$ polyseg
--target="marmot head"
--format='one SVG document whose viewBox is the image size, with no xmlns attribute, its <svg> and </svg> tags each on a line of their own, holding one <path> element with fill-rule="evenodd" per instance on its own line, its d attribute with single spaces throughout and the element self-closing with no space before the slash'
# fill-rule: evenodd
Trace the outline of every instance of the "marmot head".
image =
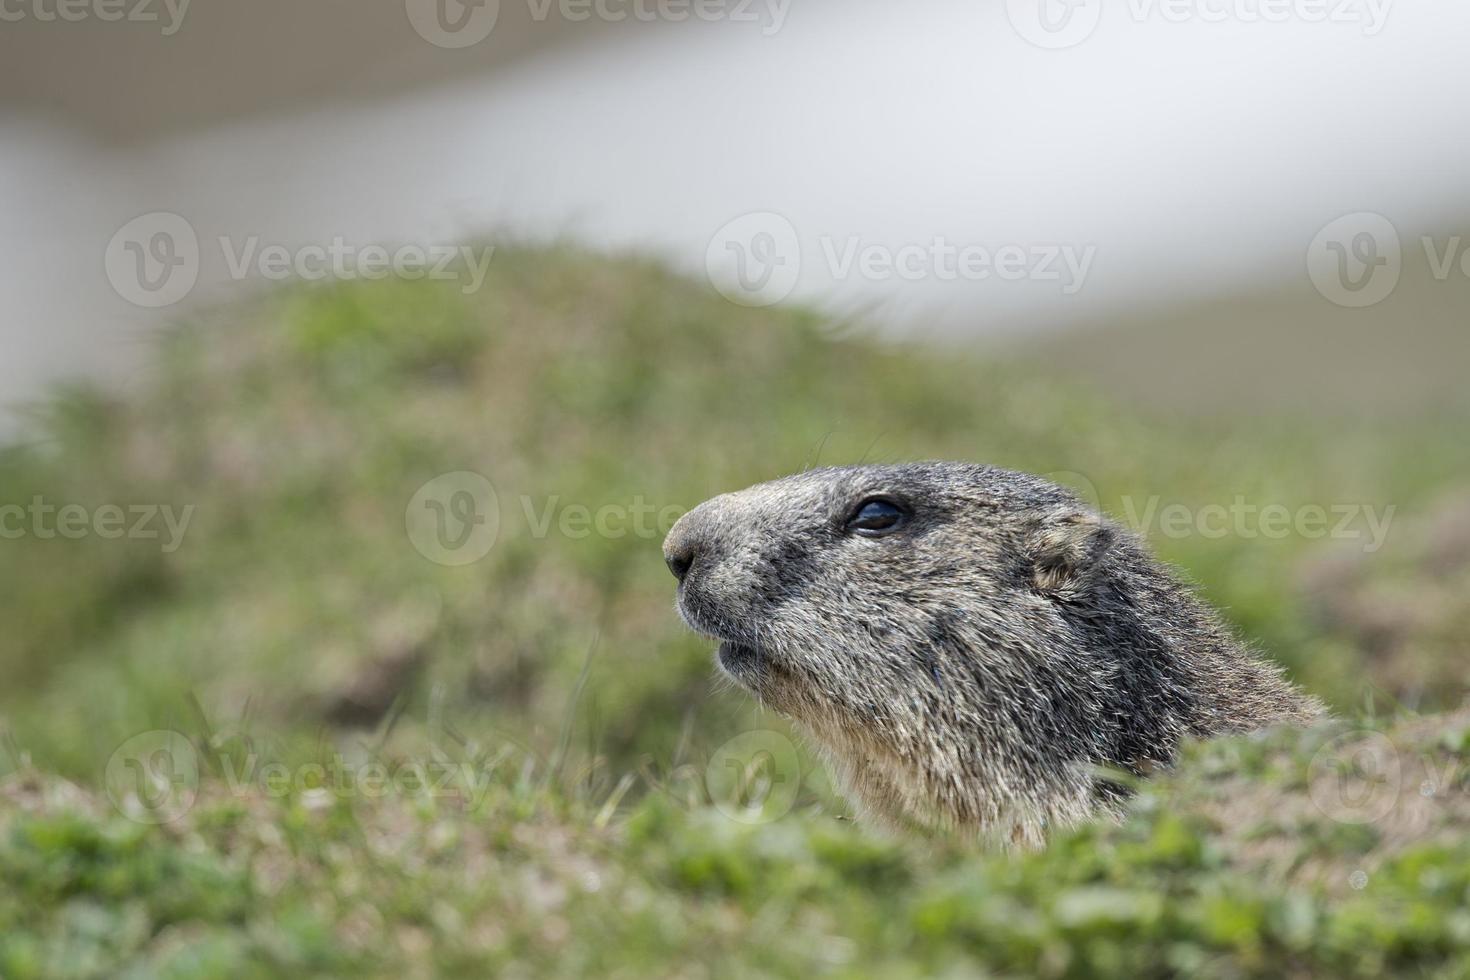
<svg viewBox="0 0 1470 980">
<path fill-rule="evenodd" d="M 807 730 L 861 809 L 885 822 L 1001 831 L 1008 839 L 1036 843 L 1049 823 L 1076 821 L 1113 802 L 1116 786 L 1099 776 L 1099 766 L 1144 773 L 1169 762 L 1180 739 L 1310 718 L 1318 708 L 1239 646 L 1224 627 L 1126 531 L 1081 504 L 1070 492 L 1036 477 L 987 466 L 953 463 L 822 468 L 711 499 L 681 518 L 664 541 L 665 558 L 679 581 L 678 609 L 689 626 L 720 641 L 717 658 L 726 674 Z"/>
</svg>

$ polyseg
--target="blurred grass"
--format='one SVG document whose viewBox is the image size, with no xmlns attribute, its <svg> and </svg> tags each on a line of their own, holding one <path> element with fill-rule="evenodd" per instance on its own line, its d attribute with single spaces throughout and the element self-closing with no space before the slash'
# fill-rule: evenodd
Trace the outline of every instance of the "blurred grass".
<svg viewBox="0 0 1470 980">
<path fill-rule="evenodd" d="M 1355 424 L 1365 418 L 1393 416 L 1410 426 L 1438 411 L 1463 414 L 1470 399 L 1464 376 L 1470 361 L 1470 331 L 1465 330 L 1465 310 L 1470 307 L 1470 276 L 1445 273 L 1432 257 L 1465 241 L 1464 223 L 1452 223 L 1403 239 L 1401 276 L 1390 296 L 1364 309 L 1338 306 L 1317 292 L 1302 269 L 1278 282 L 1233 288 L 1208 298 L 1166 301 L 1151 309 L 1099 315 L 1087 328 L 1049 337 L 1029 337 L 1020 356 L 1077 377 L 1084 377 L 1129 393 L 1130 398 L 1162 411 L 1197 416 L 1255 416 L 1258 422 L 1288 412 Z"/>
<path fill-rule="evenodd" d="M 1155 544 L 1272 657 L 1339 709 L 1454 706 L 1466 693 L 1467 589 L 1470 547 L 1438 549 L 1470 486 L 1461 419 L 1452 415 L 1371 423 L 1239 413 L 1168 419 L 1127 409 L 1131 396 L 1058 381 L 1044 364 L 870 342 L 862 329 L 798 309 L 744 310 L 646 260 L 501 247 L 482 291 L 466 298 L 455 282 L 357 282 L 287 289 L 161 337 L 154 375 L 135 396 L 64 390 L 37 411 L 36 440 L 0 454 L 0 503 L 157 504 L 196 508 L 181 548 L 165 554 L 158 540 L 0 540 L 0 773 L 48 786 L 53 773 L 94 785 L 113 750 L 136 732 L 172 727 L 219 751 L 233 738 L 295 763 L 369 745 L 407 757 L 442 749 L 446 731 L 477 759 L 511 743 L 533 769 L 579 773 L 576 791 L 531 801 L 525 820 L 447 818 L 444 833 L 501 835 L 494 881 L 444 883 L 459 910 L 438 923 L 436 878 L 404 879 L 363 922 L 307 881 L 262 893 L 260 870 L 233 850 L 231 802 L 190 818 L 221 823 L 197 839 L 161 838 L 105 819 L 29 817 L 13 822 L 5 859 L 37 875 L 34 913 L 6 910 L 15 931 L 0 976 L 25 976 L 35 949 L 121 928 L 154 958 L 171 942 L 188 951 L 179 975 L 207 975 L 210 962 L 307 972 L 356 969 L 363 961 L 337 949 L 343 931 L 403 927 L 403 951 L 479 914 L 493 921 L 479 937 L 504 967 L 536 965 L 537 930 L 569 929 L 563 973 L 603 967 L 601 945 L 634 943 L 618 966 L 665 975 L 702 934 L 745 923 L 750 973 L 806 963 L 801 935 L 845 935 L 834 970 L 857 971 L 867 929 L 896 975 L 940 972 L 982 952 L 1002 972 L 1035 955 L 1042 963 L 1091 963 L 1091 932 L 1073 936 L 987 894 L 1031 894 L 1051 880 L 1126 889 L 1127 896 L 1085 891 L 1063 907 L 1102 936 L 1151 936 L 1166 947 L 1098 946 L 1099 969 L 1167 973 L 1177 910 L 1151 896 L 1182 888 L 1198 902 L 1246 902 L 1226 951 L 1247 975 L 1270 959 L 1246 937 L 1261 916 L 1290 915 L 1221 870 L 1131 880 L 1132 857 L 1105 873 L 1083 861 L 1092 832 L 1027 870 L 969 857 L 958 879 L 937 859 L 809 817 L 750 838 L 662 809 L 647 779 L 755 724 L 780 729 L 737 693 L 716 689 L 708 646 L 678 625 L 656 527 L 641 535 L 538 533 L 527 515 L 612 504 L 690 507 L 710 495 L 819 463 L 951 457 L 1085 477 L 1117 517 L 1124 497 L 1197 507 L 1243 496 L 1255 504 L 1396 506 L 1384 551 L 1363 556 L 1360 542 L 1234 536 L 1158 538 Z M 500 537 L 483 561 L 451 568 L 424 559 L 405 532 L 405 508 L 421 484 L 455 470 L 484 473 L 499 495 Z M 515 889 L 539 888 L 518 847 L 552 846 L 566 835 L 620 885 L 571 918 L 494 924 Z M 287 805 L 238 816 L 252 834 L 286 834 L 302 874 L 336 876 L 359 831 L 353 817 L 339 839 Z M 116 912 L 86 861 L 101 875 L 149 873 L 186 891 L 160 899 L 141 884 L 143 911 Z M 645 773 L 624 804 L 635 816 L 608 829 L 575 810 L 582 796 L 604 803 L 621 775 Z M 1392 644 L 1323 597 L 1390 609 Z M 740 912 L 728 921 L 693 899 L 706 881 Z M 893 901 L 858 894 L 891 874 L 907 885 Z M 482 955 L 450 952 L 434 962 L 450 973 Z M 985 944 L 1003 922 L 1015 959 Z M 260 934 L 260 917 L 284 916 L 283 933 Z M 802 927 L 782 940 L 773 924 L 795 916 Z M 836 870 L 820 851 L 835 834 Z"/>
</svg>

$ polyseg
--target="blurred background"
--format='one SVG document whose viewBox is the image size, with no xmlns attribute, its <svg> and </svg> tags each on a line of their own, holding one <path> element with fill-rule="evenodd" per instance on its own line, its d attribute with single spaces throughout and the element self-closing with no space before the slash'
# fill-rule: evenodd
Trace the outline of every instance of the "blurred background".
<svg viewBox="0 0 1470 980">
<path fill-rule="evenodd" d="M 643 501 L 672 515 L 710 494 L 814 463 L 956 455 L 1058 474 L 1183 561 L 1294 668 L 1350 700 L 1367 679 L 1315 661 L 1301 643 L 1347 644 L 1413 701 L 1460 668 L 1438 663 L 1423 639 L 1465 611 L 1369 582 L 1376 570 L 1428 560 L 1413 549 L 1464 547 L 1465 444 L 1452 432 L 1464 406 L 1470 300 L 1470 134 L 1459 118 L 1470 10 L 1378 0 L 1329 5 L 1024 3 L 625 2 L 412 0 L 372 9 L 340 3 L 57 5 L 31 0 L 8 7 L 0 46 L 0 170 L 5 424 L 18 476 L 5 556 L 29 603 L 6 659 L 59 700 L 102 682 L 115 723 L 88 730 L 104 743 L 200 689 L 212 712 L 243 710 L 273 654 L 320 673 L 325 717 L 374 723 L 395 699 L 449 689 L 468 704 L 560 696 L 578 655 L 549 656 L 523 573 L 542 570 L 557 644 L 580 649 L 601 629 L 678 645 L 683 657 L 658 696 L 672 701 L 707 682 L 705 661 L 667 616 L 655 518 L 635 541 L 595 529 L 586 540 L 566 533 L 565 512 Z M 400 503 L 496 519 L 487 555 L 436 567 L 405 547 Z M 1357 519 L 1374 552 L 1309 532 L 1203 534 L 1199 507 L 1257 510 L 1270 504 Z M 94 510 L 129 494 L 178 523 L 172 547 L 98 539 Z M 291 603 L 281 583 L 312 578 L 322 560 L 343 591 L 340 629 L 325 628 L 311 598 L 299 615 L 253 609 L 244 578 L 264 575 L 262 604 Z M 386 624 L 358 623 L 355 570 L 339 560 L 364 533 L 377 544 Z M 91 498 L 83 540 L 45 533 L 43 508 Z M 141 630 L 148 682 L 115 684 L 132 630 Z M 351 708 L 363 662 L 382 667 L 371 706 Z M 1185 534 L 1161 535 L 1152 524 L 1171 503 L 1190 508 Z M 219 652 L 234 603 L 245 603 L 237 655 Z M 12 710 L 56 721 L 31 689 Z M 631 751 L 647 732 L 623 718 L 613 733 Z M 719 414 L 727 390 L 770 394 Z M 150 552 L 140 569 L 90 553 Z M 292 566 L 286 555 L 308 538 L 325 547 Z M 864 359 L 845 378 L 838 356 Z"/>
<path fill-rule="evenodd" d="M 59 17 L 51 0 L 17 0 L 0 33 L 0 162 L 6 219 L 0 238 L 0 282 L 9 300 L 0 388 L 10 405 L 35 397 L 52 380 L 81 374 L 125 383 L 146 358 L 144 337 L 162 318 L 118 295 L 101 261 L 115 232 L 141 213 L 178 213 L 198 236 L 197 281 L 169 311 L 212 304 L 260 279 L 258 263 L 229 263 L 252 240 L 294 251 L 311 244 L 452 243 L 494 233 L 646 251 L 702 275 L 711 243 L 735 217 L 759 211 L 781 216 L 800 252 L 793 298 L 872 313 L 902 334 L 935 333 L 957 342 L 1088 328 L 1089 340 L 1059 357 L 1142 398 L 1252 408 L 1283 401 L 1340 410 L 1398 408 L 1454 393 L 1465 355 L 1463 242 L 1470 140 L 1458 117 L 1468 70 L 1458 46 L 1470 14 L 1449 5 L 1360 0 L 1324 5 L 1135 3 L 1117 12 L 1098 4 L 928 2 L 901 11 L 885 3 L 763 0 L 710 3 L 417 0 L 365 9 L 346 0 L 195 5 L 128 0 L 117 21 L 82 6 Z M 1326 304 L 1305 275 L 1309 246 L 1329 222 L 1368 211 L 1397 231 L 1412 279 L 1427 275 L 1422 236 L 1432 235 L 1449 273 L 1361 311 Z M 1082 274 L 1059 262 L 1032 275 L 946 278 L 931 259 L 916 275 L 862 275 L 850 261 L 849 241 L 894 252 L 907 246 L 1066 247 L 1090 258 Z M 1097 351 L 1098 326 L 1128 328 L 1129 344 Z"/>
<path fill-rule="evenodd" d="M 3 567 L 16 623 L 4 641 L 15 744 L 80 774 L 121 737 L 179 714 L 274 718 L 283 733 L 380 724 L 396 705 L 481 712 L 542 741 L 594 645 L 613 663 L 588 688 L 607 703 L 586 734 L 622 758 L 671 747 L 709 691 L 708 653 L 672 620 L 657 542 L 677 512 L 714 493 L 815 463 L 948 455 L 1051 473 L 1156 541 L 1248 632 L 1334 703 L 1354 703 L 1371 690 L 1412 705 L 1459 697 L 1466 607 L 1456 590 L 1470 560 L 1463 419 L 1470 311 L 1470 134 L 1460 117 L 1470 10 L 1378 0 L 1289 4 L 922 3 L 420 0 L 368 9 L 339 0 L 220 5 L 13 3 L 0 33 L 4 426 L 10 443 Z M 1279 535 L 1259 515 L 1276 507 L 1290 516 Z M 728 694 L 704 710 L 750 711 Z M 88 725 L 60 707 L 87 702 Z M 55 530 L 70 503 L 77 528 Z M 619 664 L 661 665 L 632 677 Z"/>
<path fill-rule="evenodd" d="M 1047 865 L 956 865 L 839 827 L 820 766 L 803 754 L 782 823 L 711 822 L 703 771 L 752 732 L 797 753 L 784 722 L 717 678 L 709 644 L 680 625 L 658 544 L 676 516 L 710 496 L 814 465 L 940 458 L 978 460 L 1048 475 L 1145 536 L 1247 639 L 1346 719 L 1425 713 L 1422 745 L 1470 753 L 1465 724 L 1439 721 L 1470 692 L 1470 130 L 1464 110 L 1470 6 L 1389 0 L 928 0 L 899 4 L 857 0 L 250 0 L 0 0 L 0 811 L 42 814 L 0 841 L 0 974 L 7 976 L 313 975 L 394 962 L 393 974 L 618 975 L 720 975 L 719 957 L 804 976 L 883 952 L 894 976 L 938 975 L 973 954 L 1006 975 L 1196 975 L 1218 955 L 1259 976 L 1288 961 L 1332 975 L 1377 975 L 1465 945 L 1463 860 L 1405 854 L 1400 899 L 1433 904 L 1391 923 L 1370 888 L 1359 906 L 1233 896 L 1262 877 L 1218 859 L 1204 830 L 1156 806 L 1123 847 L 1081 838 Z M 1265 795 L 1306 785 L 1298 769 L 1245 752 L 1248 779 L 1211 813 L 1269 859 L 1341 884 L 1412 839 L 1407 818 L 1365 829 Z M 272 799 L 217 788 L 240 761 L 452 760 L 495 775 L 494 787 L 460 824 L 447 804 L 324 809 L 315 783 Z M 205 801 L 159 836 L 132 831 L 147 774 Z M 156 737 L 174 738 L 197 769 L 157 771 Z"/>
</svg>

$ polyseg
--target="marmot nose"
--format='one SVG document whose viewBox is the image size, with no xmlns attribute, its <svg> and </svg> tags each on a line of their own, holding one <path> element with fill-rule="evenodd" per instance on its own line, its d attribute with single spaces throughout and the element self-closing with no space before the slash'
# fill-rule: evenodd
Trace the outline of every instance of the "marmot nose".
<svg viewBox="0 0 1470 980">
<path fill-rule="evenodd" d="M 682 583 L 692 567 L 697 556 L 697 550 L 686 541 L 681 543 L 677 547 L 666 550 L 664 558 L 668 567 L 675 577 Z"/>
<path fill-rule="evenodd" d="M 675 577 L 682 583 L 692 575 L 696 576 L 704 574 L 711 561 L 720 558 L 719 538 L 716 533 L 718 525 L 711 520 L 712 502 L 708 501 L 681 517 L 670 530 L 663 543 L 663 553 L 667 566 Z"/>
</svg>

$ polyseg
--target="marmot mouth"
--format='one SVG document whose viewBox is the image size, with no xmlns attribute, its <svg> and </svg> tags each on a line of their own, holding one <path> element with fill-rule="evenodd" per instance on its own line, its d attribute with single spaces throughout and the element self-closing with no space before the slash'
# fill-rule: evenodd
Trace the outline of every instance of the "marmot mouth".
<svg viewBox="0 0 1470 980">
<path fill-rule="evenodd" d="M 721 640 L 717 652 L 717 659 L 722 669 L 738 681 L 747 682 L 757 681 L 763 676 L 766 666 L 766 658 L 760 650 L 754 647 L 728 640 Z"/>
<path fill-rule="evenodd" d="M 758 645 L 729 638 L 733 628 L 723 615 L 710 612 L 699 594 L 685 586 L 681 588 L 676 608 L 688 626 L 697 632 L 718 641 L 716 660 L 721 669 L 734 680 L 749 688 L 756 689 L 766 677 L 770 669 L 769 656 Z"/>
</svg>

